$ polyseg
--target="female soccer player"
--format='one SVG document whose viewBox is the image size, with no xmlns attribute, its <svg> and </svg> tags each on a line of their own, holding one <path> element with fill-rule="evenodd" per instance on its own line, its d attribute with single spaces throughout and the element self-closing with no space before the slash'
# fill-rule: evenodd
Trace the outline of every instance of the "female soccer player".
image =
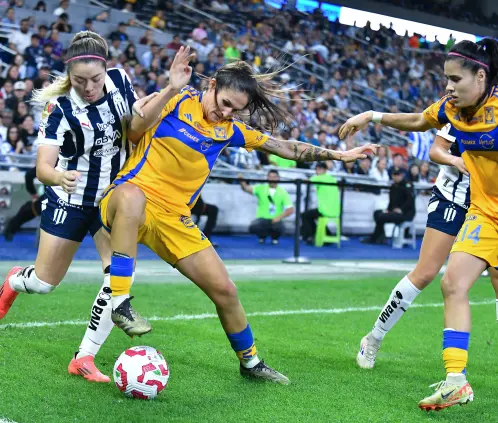
<svg viewBox="0 0 498 423">
<path fill-rule="evenodd" d="M 112 321 L 130 336 L 145 334 L 151 330 L 151 325 L 131 308 L 129 295 L 138 241 L 146 245 L 202 289 L 214 303 L 222 325 L 233 348 L 240 360 L 240 373 L 245 376 L 261 378 L 284 384 L 289 382 L 288 378 L 267 366 L 258 357 L 252 332 L 238 298 L 236 287 L 229 277 L 226 268 L 209 241 L 191 220 L 191 210 L 199 195 L 219 154 L 228 146 L 241 147 L 251 150 L 255 148 L 290 159 L 308 161 L 331 160 L 353 161 L 366 156 L 363 151 L 375 150 L 377 146 L 369 144 L 344 153 L 315 147 L 305 143 L 278 140 L 248 126 L 233 116 L 245 110 L 256 117 L 264 109 L 271 128 L 286 120 L 288 115 L 271 101 L 272 96 L 281 93 L 271 88 L 270 81 L 274 74 L 258 75 L 244 62 L 237 62 L 221 67 L 210 80 L 208 90 L 200 92 L 186 85 L 190 79 L 192 71 L 189 62 L 193 56 L 188 47 L 179 49 L 172 66 L 169 85 L 143 109 L 145 118 L 136 117 L 131 121 L 129 139 L 138 143 L 130 159 L 104 195 L 100 208 L 102 222 L 111 232 L 111 246 L 114 253 L 111 259 L 111 288 L 113 292 Z M 140 140 L 140 134 L 148 128 L 145 136 Z"/>
<path fill-rule="evenodd" d="M 46 104 L 39 129 L 36 171 L 38 179 L 47 186 L 42 204 L 40 242 L 35 264 L 24 268 L 18 267 L 11 269 L 0 289 L 0 319 L 4 317 L 20 292 L 29 293 L 48 294 L 58 286 L 66 273 L 80 244 L 87 233 L 91 234 L 102 261 L 105 276 L 103 285 L 92 308 L 93 314 L 98 313 L 100 318 L 91 321 L 79 351 L 69 366 L 69 373 L 80 374 L 91 381 L 106 382 L 110 379 L 102 374 L 94 366 L 93 357 L 113 326 L 109 318 L 104 318 L 111 313 L 109 270 L 111 253 L 109 236 L 102 228 L 99 218 L 98 206 L 104 190 L 115 177 L 129 155 L 129 146 L 127 142 L 127 125 L 132 116 L 135 97 L 131 83 L 124 72 L 118 69 L 107 69 L 106 60 L 108 56 L 107 44 L 101 36 L 88 30 L 75 35 L 68 49 L 66 57 L 67 75 L 57 79 L 49 86 L 35 93 L 33 101 Z M 134 111 L 141 113 L 140 106 Z"/>
<path fill-rule="evenodd" d="M 370 369 L 374 367 L 377 353 L 385 336 L 401 318 L 415 299 L 423 289 L 429 285 L 439 272 L 450 252 L 456 237 L 465 220 L 465 216 L 470 205 L 470 197 L 469 176 L 454 136 L 450 135 L 451 124 L 447 124 L 444 128 L 439 131 L 430 151 L 430 157 L 432 161 L 443 165 L 433 188 L 433 194 L 429 202 L 427 224 L 423 239 L 418 263 L 413 270 L 404 277 L 393 289 L 389 298 L 376 321 L 372 331 L 361 340 L 360 349 L 357 355 L 357 364 L 362 368 Z M 498 321 L 498 271 L 490 267 L 491 281 L 495 291 L 497 300 L 496 315 Z"/>
<path fill-rule="evenodd" d="M 498 132 L 495 115 L 498 111 L 498 42 L 492 39 L 484 39 L 476 43 L 465 41 L 455 44 L 448 54 L 444 66 L 445 74 L 448 79 L 447 95 L 421 113 L 403 114 L 385 114 L 369 111 L 348 119 L 339 132 L 341 138 L 353 134 L 372 121 L 405 131 L 425 131 L 432 127 L 441 128 L 447 123 L 451 123 L 450 135 L 454 136 L 463 152 L 462 157 L 470 174 L 470 196 L 471 204 L 464 223 L 458 234 L 452 247 L 447 269 L 441 281 L 441 285 L 445 306 L 444 310 L 443 357 L 447 375 L 445 380 L 435 385 L 435 393 L 419 402 L 419 407 L 428 410 L 439 410 L 457 404 L 463 404 L 473 400 L 473 391 L 466 378 L 466 371 L 471 321 L 468 294 L 471 287 L 486 268 L 498 266 L 498 196 L 495 179 L 498 169 Z"/>
</svg>

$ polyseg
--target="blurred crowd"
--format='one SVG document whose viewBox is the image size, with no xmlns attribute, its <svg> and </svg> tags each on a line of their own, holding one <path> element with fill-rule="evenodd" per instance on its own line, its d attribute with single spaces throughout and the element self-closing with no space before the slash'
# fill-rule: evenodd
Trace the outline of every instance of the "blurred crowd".
<svg viewBox="0 0 498 423">
<path fill-rule="evenodd" d="M 381 125 L 371 126 L 358 133 L 353 139 L 342 141 L 337 138 L 338 129 L 348 114 L 370 109 L 385 111 L 419 111 L 445 93 L 441 53 L 452 45 L 453 39 L 443 46 L 438 41 L 427 43 L 423 35 L 399 36 L 389 26 L 373 31 L 368 24 L 365 28 L 350 27 L 326 20 L 319 9 L 309 15 L 283 10 L 275 10 L 258 1 L 196 1 L 192 0 L 183 3 L 227 19 L 221 23 L 208 20 L 198 23 L 183 36 L 177 33 L 167 45 L 158 45 L 154 40 L 153 30 L 146 30 L 139 39 L 133 39 L 127 32 L 134 19 L 109 26 L 109 33 L 105 34 L 109 44 L 108 67 L 122 67 L 128 74 L 139 97 L 164 88 L 168 80 L 168 70 L 176 52 L 182 45 L 189 44 L 197 53 L 191 85 L 202 90 L 207 82 L 201 75 L 212 76 L 220 66 L 235 60 L 246 60 L 260 72 L 285 68 L 277 79 L 287 94 L 276 100 L 293 113 L 294 121 L 292 127 L 280 127 L 275 135 L 341 151 L 369 142 L 386 144 L 379 157 L 365 159 L 345 166 L 336 162 L 327 163 L 328 169 L 370 176 L 382 182 L 388 182 L 394 168 L 401 168 L 411 180 L 429 180 L 427 157 L 418 157 L 411 145 L 409 134 L 401 134 L 405 144 L 395 151 L 387 146 L 390 142 Z M 46 3 L 40 0 L 34 9 L 53 13 L 54 19 L 52 25 L 37 25 L 34 19 L 16 19 L 16 9 L 24 6 L 23 0 L 1 1 L 6 7 L 0 22 L 16 26 L 7 39 L 1 41 L 16 54 L 2 53 L 2 61 L 7 64 L 0 72 L 0 161 L 9 162 L 9 153 L 35 154 L 34 142 L 42 105 L 28 103 L 33 89 L 41 88 L 50 83 L 53 73 L 64 71 L 64 46 L 59 40 L 60 33 L 74 33 L 81 30 L 93 30 L 94 22 L 106 22 L 108 18 L 106 10 L 87 20 L 78 28 L 69 25 L 70 0 L 62 0 L 54 10 L 48 10 Z M 223 160 L 242 169 L 252 169 L 271 164 L 278 167 L 294 167 L 296 163 L 265 154 L 238 149 L 226 151 Z M 147 22 L 152 28 L 172 32 L 171 17 L 177 14 L 179 5 L 172 1 L 159 0 Z M 140 10 L 137 0 L 117 1 L 113 6 L 128 12 Z M 233 16 L 243 17 L 240 26 L 227 23 Z M 294 66 L 284 68 L 294 61 Z"/>
</svg>

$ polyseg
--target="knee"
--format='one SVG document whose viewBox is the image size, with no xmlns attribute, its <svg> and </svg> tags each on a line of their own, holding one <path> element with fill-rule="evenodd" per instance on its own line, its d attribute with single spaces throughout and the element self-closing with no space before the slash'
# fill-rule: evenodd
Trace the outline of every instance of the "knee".
<svg viewBox="0 0 498 423">
<path fill-rule="evenodd" d="M 467 297 L 468 290 L 465 285 L 458 276 L 452 272 L 447 270 L 441 280 L 441 291 L 445 299 L 452 298 Z"/>
<path fill-rule="evenodd" d="M 238 302 L 238 294 L 237 289 L 234 283 L 229 279 L 227 279 L 223 282 L 218 284 L 213 291 L 211 297 L 216 306 L 221 308 L 228 307 Z"/>
<path fill-rule="evenodd" d="M 118 187 L 113 195 L 116 195 L 116 213 L 123 214 L 129 217 L 135 217 L 140 218 L 145 210 L 146 200 L 145 194 L 143 192 L 139 187 L 131 184 L 125 184 Z"/>
<path fill-rule="evenodd" d="M 432 282 L 439 272 L 439 269 L 435 268 L 428 267 L 424 269 L 415 268 L 409 275 L 410 280 L 417 288 L 422 289 L 424 288 Z"/>
</svg>

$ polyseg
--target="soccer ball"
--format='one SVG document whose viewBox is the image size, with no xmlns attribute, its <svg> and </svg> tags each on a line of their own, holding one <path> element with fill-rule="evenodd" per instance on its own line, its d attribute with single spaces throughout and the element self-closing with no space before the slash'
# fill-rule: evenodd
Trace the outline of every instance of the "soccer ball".
<svg viewBox="0 0 498 423">
<path fill-rule="evenodd" d="M 167 362 L 159 351 L 152 347 L 146 346 L 137 346 L 126 350 L 120 355 L 115 364 L 113 374 L 115 383 L 118 389 L 123 392 L 126 396 L 143 399 L 153 399 L 162 391 L 166 388 L 170 374 Z"/>
</svg>

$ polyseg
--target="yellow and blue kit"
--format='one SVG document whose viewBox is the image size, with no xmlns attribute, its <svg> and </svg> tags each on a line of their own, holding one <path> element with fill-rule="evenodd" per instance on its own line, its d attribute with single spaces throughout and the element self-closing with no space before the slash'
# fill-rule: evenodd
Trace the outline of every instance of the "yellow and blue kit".
<svg viewBox="0 0 498 423">
<path fill-rule="evenodd" d="M 135 185 L 143 191 L 147 200 L 145 224 L 139 229 L 139 242 L 146 245 L 167 262 L 173 265 L 179 260 L 212 245 L 192 221 L 190 212 L 207 180 L 216 160 L 226 147 L 242 147 L 250 150 L 260 147 L 268 140 L 268 136 L 236 119 L 225 120 L 214 124 L 208 122 L 204 119 L 201 103 L 203 93 L 187 85 L 181 92 L 170 100 L 163 109 L 159 123 L 146 132 L 106 193 L 100 205 L 102 222 L 107 226 L 106 211 L 108 201 L 113 189 L 121 184 L 128 183 Z"/>
<path fill-rule="evenodd" d="M 465 120 L 460 111 L 449 102 L 450 97 L 444 97 L 439 101 L 427 108 L 424 112 L 424 118 L 435 127 L 440 128 L 446 124 L 451 122 L 452 128 L 449 133 L 454 136 L 459 144 L 465 164 L 470 174 L 470 195 L 471 205 L 467 214 L 465 222 L 455 240 L 452 252 L 465 252 L 480 258 L 488 262 L 490 266 L 498 267 L 498 185 L 495 180 L 498 170 L 498 129 L 497 125 L 498 111 L 498 86 L 494 86 L 491 90 L 488 100 L 477 111 L 469 121 Z"/>
</svg>

